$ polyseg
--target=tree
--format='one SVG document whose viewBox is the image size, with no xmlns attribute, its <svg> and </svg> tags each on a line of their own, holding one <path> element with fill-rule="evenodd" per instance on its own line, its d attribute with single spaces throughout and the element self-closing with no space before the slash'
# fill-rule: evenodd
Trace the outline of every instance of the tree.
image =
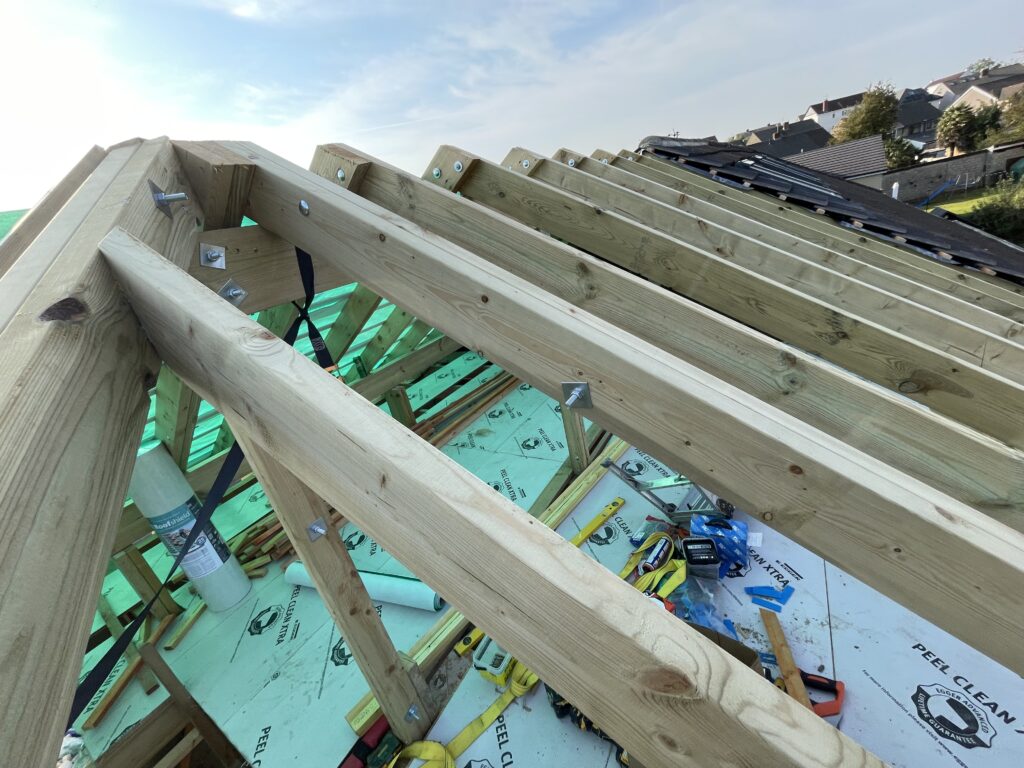
<svg viewBox="0 0 1024 768">
<path fill-rule="evenodd" d="M 917 149 L 908 140 L 901 138 L 891 138 L 885 140 L 884 144 L 887 166 L 890 170 L 909 167 L 915 165 L 917 161 Z"/>
<path fill-rule="evenodd" d="M 966 73 L 975 74 L 980 74 L 982 71 L 994 68 L 1000 66 L 1000 63 L 993 59 L 988 57 L 983 57 L 970 64 L 965 70 Z"/>
<path fill-rule="evenodd" d="M 1003 108 L 995 125 L 990 128 L 985 137 L 984 142 L 986 146 L 1009 143 L 1024 140 L 1024 91 L 1020 91 L 1012 96 Z"/>
<path fill-rule="evenodd" d="M 898 109 L 898 100 L 892 85 L 880 83 L 869 88 L 865 93 L 861 102 L 835 127 L 830 144 L 837 144 L 878 134 L 890 134 L 897 119 Z"/>
<path fill-rule="evenodd" d="M 994 194 L 972 210 L 967 217 L 971 224 L 991 234 L 1024 245 L 1024 183 L 1016 182 L 1006 179 L 996 185 Z"/>
<path fill-rule="evenodd" d="M 974 111 L 965 103 L 948 108 L 942 115 L 937 124 L 936 135 L 939 142 L 946 147 L 951 147 L 962 152 L 969 152 L 974 150 L 982 137 L 979 133 L 978 119 Z"/>
</svg>

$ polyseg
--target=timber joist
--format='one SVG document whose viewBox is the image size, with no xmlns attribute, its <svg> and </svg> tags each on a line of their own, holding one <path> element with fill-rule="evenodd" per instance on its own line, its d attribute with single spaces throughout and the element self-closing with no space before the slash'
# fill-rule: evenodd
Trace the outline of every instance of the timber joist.
<svg viewBox="0 0 1024 768">
<path fill-rule="evenodd" d="M 466 472 L 420 436 L 403 385 L 464 346 L 559 400 L 562 381 L 588 381 L 593 405 L 586 418 L 728 498 L 747 512 L 1018 673 L 1024 670 L 1024 521 L 1024 347 L 1020 346 L 1024 300 L 1015 289 L 923 258 L 761 194 L 728 188 L 665 161 L 638 155 L 561 151 L 550 159 L 516 148 L 500 165 L 442 146 L 421 179 L 343 145 L 320 146 L 306 171 L 252 144 L 162 140 L 91 152 L 55 192 L 9 252 L 20 255 L 0 278 L 2 333 L 0 475 L 5 552 L 0 607 L 22 613 L 31 641 L 0 624 L 0 654 L 25 672 L 3 677 L 0 741 L 18 744 L 12 765 L 51 765 L 107 555 L 146 534 L 146 522 L 130 506 L 117 526 L 151 388 L 156 387 L 156 431 L 196 489 L 208 488 L 224 456 L 190 467 L 190 448 L 201 398 L 228 416 L 214 447 L 241 439 L 280 519 L 355 654 L 381 710 L 407 741 L 427 729 L 402 717 L 420 702 L 416 668 L 406 669 L 372 610 L 338 538 L 307 539 L 309 523 L 337 509 L 586 713 L 648 768 L 696 759 L 688 745 L 701 743 L 705 765 L 876 766 L 881 762 Z M 281 340 L 305 295 L 296 267 L 296 246 L 313 256 L 317 293 L 354 283 L 323 336 L 333 360 L 347 359 L 344 376 L 331 375 Z M 575 410 L 566 419 L 574 472 L 586 474 L 589 439 Z M 168 215 L 155 207 L 148 181 L 193 199 Z M 238 308 L 216 294 L 229 277 L 247 291 Z M 212 268 L 199 243 L 225 249 L 226 270 Z M 394 419 L 372 405 L 386 396 Z M 68 515 L 88 523 L 65 532 Z M 51 373 L 73 365 L 74 379 Z M 259 225 L 240 228 L 243 212 Z"/>
</svg>

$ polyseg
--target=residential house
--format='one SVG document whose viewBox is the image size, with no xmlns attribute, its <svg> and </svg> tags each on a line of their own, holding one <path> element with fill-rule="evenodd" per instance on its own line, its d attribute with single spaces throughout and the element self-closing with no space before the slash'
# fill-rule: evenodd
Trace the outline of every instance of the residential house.
<svg viewBox="0 0 1024 768">
<path fill-rule="evenodd" d="M 967 103 L 973 107 L 987 105 L 1006 98 L 1013 94 L 1001 94 L 1004 88 L 1024 81 L 1024 64 L 1009 64 L 988 69 L 975 73 L 959 73 L 928 84 L 925 89 L 938 100 L 936 106 L 944 110 L 956 103 L 969 91 L 973 91 L 963 103 Z"/>
<path fill-rule="evenodd" d="M 921 147 L 934 141 L 938 122 L 941 117 L 942 112 L 925 98 L 915 98 L 900 102 L 897 113 L 897 119 L 892 132 L 894 137 L 902 138 L 915 143 Z"/>
<path fill-rule="evenodd" d="M 826 146 L 830 138 L 830 134 L 813 120 L 802 120 L 792 123 L 786 122 L 767 125 L 747 132 L 745 145 L 774 156 L 781 157 L 820 148 Z"/>
<path fill-rule="evenodd" d="M 833 100 L 825 99 L 821 102 L 809 106 L 801 117 L 802 120 L 812 120 L 825 130 L 831 133 L 837 124 L 848 115 L 850 111 L 862 101 L 865 92 L 862 92 Z"/>
</svg>

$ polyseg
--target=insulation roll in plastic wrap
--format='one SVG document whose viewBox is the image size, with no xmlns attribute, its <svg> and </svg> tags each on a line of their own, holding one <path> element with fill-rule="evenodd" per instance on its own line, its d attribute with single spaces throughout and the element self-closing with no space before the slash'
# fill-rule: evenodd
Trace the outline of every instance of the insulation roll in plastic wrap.
<svg viewBox="0 0 1024 768">
<path fill-rule="evenodd" d="M 441 611 L 446 602 L 434 591 L 418 580 L 366 572 L 358 572 L 371 599 L 377 602 L 385 602 L 433 612 Z M 315 588 L 315 584 L 302 563 L 294 562 L 288 566 L 285 572 L 285 580 L 292 584 Z"/>
<path fill-rule="evenodd" d="M 181 471 L 162 444 L 138 456 L 129 487 L 129 494 L 142 514 L 146 517 L 172 556 L 176 557 L 196 522 L 195 517 L 202 505 Z M 211 611 L 225 610 L 238 604 L 251 590 L 251 582 L 235 556 L 230 553 L 211 521 L 182 560 L 181 568 Z"/>
</svg>

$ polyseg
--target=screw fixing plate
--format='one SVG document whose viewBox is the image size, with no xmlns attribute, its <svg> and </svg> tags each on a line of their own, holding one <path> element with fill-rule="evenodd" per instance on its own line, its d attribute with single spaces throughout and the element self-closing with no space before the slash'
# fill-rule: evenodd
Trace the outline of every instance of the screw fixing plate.
<svg viewBox="0 0 1024 768">
<path fill-rule="evenodd" d="M 577 409 L 589 409 L 593 407 L 591 398 L 590 385 L 586 382 L 574 381 L 576 382 L 562 382 L 563 402 L 566 407 Z"/>
<path fill-rule="evenodd" d="M 219 295 L 230 303 L 237 307 L 240 306 L 249 293 L 231 278 L 217 291 Z"/>
<path fill-rule="evenodd" d="M 222 246 L 212 245 L 204 243 L 200 243 L 199 248 L 199 258 L 201 266 L 223 270 L 226 269 L 226 248 Z"/>
<path fill-rule="evenodd" d="M 320 517 L 307 526 L 307 533 L 311 542 L 317 540 L 327 534 L 328 530 L 327 524 L 324 518 Z"/>
</svg>

